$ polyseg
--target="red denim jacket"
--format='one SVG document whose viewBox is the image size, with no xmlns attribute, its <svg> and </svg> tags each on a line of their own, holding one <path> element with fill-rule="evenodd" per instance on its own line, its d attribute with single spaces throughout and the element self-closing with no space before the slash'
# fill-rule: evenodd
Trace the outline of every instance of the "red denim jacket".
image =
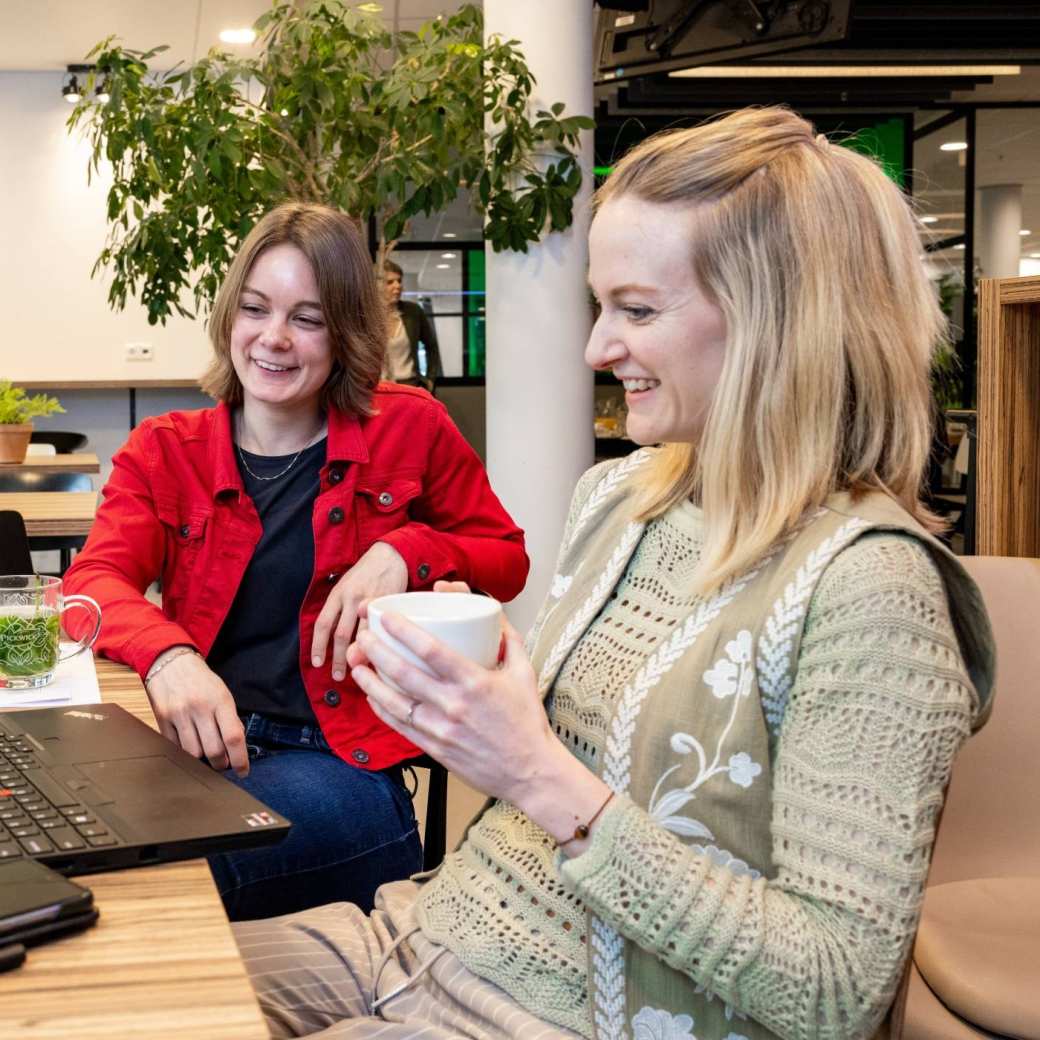
<svg viewBox="0 0 1040 1040">
<path fill-rule="evenodd" d="M 381 769 L 418 753 L 414 745 L 379 721 L 350 677 L 337 683 L 331 679 L 331 647 L 321 668 L 312 667 L 309 653 L 314 623 L 331 587 L 377 539 L 393 546 L 408 564 L 410 589 L 429 588 L 438 579 L 459 579 L 504 601 L 521 592 L 529 569 L 521 530 L 514 524 L 491 489 L 480 460 L 451 421 L 444 407 L 422 390 L 383 383 L 372 397 L 376 415 L 360 419 L 329 412 L 327 456 L 313 510 L 315 569 L 299 615 L 300 667 L 307 693 L 326 738 L 339 756 L 367 769 Z M 234 461 L 229 409 L 222 403 L 215 408 L 172 413 L 144 420 L 116 455 L 91 534 L 65 578 L 66 592 L 86 592 L 100 603 L 104 620 L 96 650 L 145 674 L 157 656 L 172 645 L 187 644 L 208 655 L 261 535 L 261 523 Z M 142 592 L 162 574 L 163 609 L 147 601 Z"/>
</svg>

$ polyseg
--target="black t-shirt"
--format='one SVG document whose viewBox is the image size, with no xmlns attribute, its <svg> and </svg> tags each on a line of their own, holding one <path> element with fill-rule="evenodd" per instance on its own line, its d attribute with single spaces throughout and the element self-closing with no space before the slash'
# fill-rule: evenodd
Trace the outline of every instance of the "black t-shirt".
<svg viewBox="0 0 1040 1040">
<path fill-rule="evenodd" d="M 326 454 L 326 439 L 306 449 L 284 475 L 294 456 L 258 456 L 244 451 L 246 469 L 236 446 L 236 458 L 246 491 L 256 508 L 264 530 L 230 609 L 206 662 L 231 690 L 239 713 L 258 713 L 275 718 L 313 724 L 316 720 L 300 673 L 299 614 L 314 568 L 313 507 Z M 275 479 L 259 480 L 251 474 Z"/>
</svg>

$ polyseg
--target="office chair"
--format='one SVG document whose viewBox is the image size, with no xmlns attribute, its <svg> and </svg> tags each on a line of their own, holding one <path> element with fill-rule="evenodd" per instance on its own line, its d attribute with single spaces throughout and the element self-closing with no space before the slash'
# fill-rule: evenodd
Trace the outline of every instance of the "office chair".
<svg viewBox="0 0 1040 1040">
<path fill-rule="evenodd" d="M 446 768 L 428 755 L 422 755 L 402 763 L 407 769 L 420 768 L 429 771 L 425 822 L 422 845 L 423 849 L 423 869 L 427 871 L 437 867 L 443 860 L 446 849 L 447 780 L 448 772 Z"/>
<path fill-rule="evenodd" d="M 1036 807 L 1040 800 L 1040 644 L 1036 637 L 1036 620 L 1040 599 L 1040 559 L 965 556 L 961 561 L 980 586 L 989 612 L 997 646 L 998 674 L 991 719 L 963 748 L 955 762 L 936 839 L 918 932 L 904 988 L 893 1015 L 891 1040 L 975 1040 L 995 1036 L 1040 1040 L 1040 1003 L 1037 999 L 1040 957 L 1040 830 L 1036 823 Z"/>
<path fill-rule="evenodd" d="M 30 443 L 50 444 L 55 447 L 56 453 L 65 454 L 81 450 L 89 441 L 85 434 L 67 431 L 34 431 L 30 437 Z"/>
<path fill-rule="evenodd" d="M 0 473 L 0 492 L 89 492 L 94 490 L 93 483 L 89 475 L 80 473 L 41 473 L 10 471 Z M 49 551 L 58 550 L 60 554 L 60 574 L 64 574 L 71 563 L 72 550 L 81 548 L 85 541 L 85 536 L 35 536 L 28 539 L 32 551 Z M 31 567 L 27 573 L 32 573 Z"/>
<path fill-rule="evenodd" d="M 23 517 L 15 510 L 0 510 L 0 574 L 33 574 L 34 569 Z"/>
</svg>

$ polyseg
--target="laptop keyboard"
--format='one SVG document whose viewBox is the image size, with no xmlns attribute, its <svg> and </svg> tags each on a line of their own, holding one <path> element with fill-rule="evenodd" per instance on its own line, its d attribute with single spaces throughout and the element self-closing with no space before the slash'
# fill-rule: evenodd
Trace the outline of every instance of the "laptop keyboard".
<svg viewBox="0 0 1040 1040">
<path fill-rule="evenodd" d="M 98 819 L 89 807 L 78 802 L 74 796 L 48 774 L 37 759 L 35 747 L 22 737 L 5 732 L 0 726 L 0 861 L 27 855 L 36 856 L 122 844 L 103 822 Z"/>
</svg>

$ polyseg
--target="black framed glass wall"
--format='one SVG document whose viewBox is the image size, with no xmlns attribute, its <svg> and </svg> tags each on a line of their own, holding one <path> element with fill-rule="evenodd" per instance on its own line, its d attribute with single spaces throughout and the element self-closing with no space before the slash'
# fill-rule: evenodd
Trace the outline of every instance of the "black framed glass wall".
<svg viewBox="0 0 1040 1040">
<path fill-rule="evenodd" d="M 394 244 L 390 258 L 403 269 L 403 298 L 420 304 L 432 318 L 440 350 L 444 378 L 453 382 L 483 383 L 485 371 L 485 270 L 482 220 L 470 204 L 467 193 L 461 191 L 446 209 L 428 217 L 416 216 L 409 221 L 402 236 Z"/>
<path fill-rule="evenodd" d="M 942 403 L 955 407 L 969 407 L 974 400 L 975 376 L 975 325 L 974 288 L 976 276 L 973 261 L 973 209 L 966 202 L 974 193 L 974 113 L 958 109 L 944 112 L 928 111 L 916 113 L 914 137 L 914 174 L 912 187 L 922 243 L 922 258 L 938 294 L 940 303 L 949 324 L 950 337 L 956 358 L 956 376 L 949 380 L 949 400 Z"/>
<path fill-rule="evenodd" d="M 485 370 L 485 340 L 484 329 L 485 289 L 483 241 L 452 241 L 444 242 L 407 241 L 396 244 L 391 257 L 403 270 L 403 298 L 418 303 L 431 316 L 437 336 L 444 376 L 448 378 L 483 378 Z"/>
</svg>

